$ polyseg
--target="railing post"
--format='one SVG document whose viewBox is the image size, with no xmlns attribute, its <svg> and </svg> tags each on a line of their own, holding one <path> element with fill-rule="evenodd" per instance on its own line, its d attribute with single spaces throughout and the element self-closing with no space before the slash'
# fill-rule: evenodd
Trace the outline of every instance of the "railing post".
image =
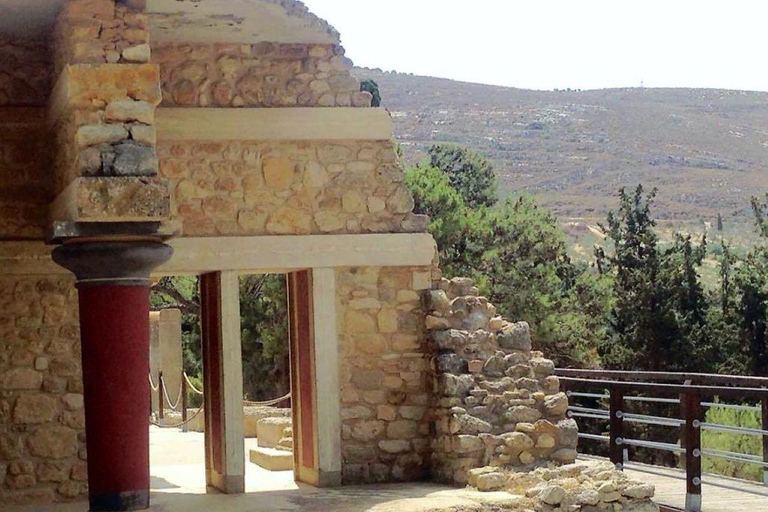
<svg viewBox="0 0 768 512">
<path fill-rule="evenodd" d="M 163 421 L 164 418 L 164 400 L 163 391 L 164 387 L 163 372 L 161 371 L 159 372 L 158 389 L 158 399 L 159 411 L 158 418 Z"/>
<path fill-rule="evenodd" d="M 763 462 L 767 464 L 764 466 L 764 484 L 768 486 L 768 434 L 764 434 L 762 438 L 763 456 Z M 764 395 L 761 401 L 762 423 L 762 431 L 768 431 L 768 395 Z"/>
<path fill-rule="evenodd" d="M 624 434 L 623 414 L 624 392 L 622 388 L 613 385 L 609 387 L 610 399 L 610 404 L 609 408 L 610 420 L 610 441 L 609 456 L 611 461 L 617 468 L 622 469 L 624 461 L 622 441 Z"/>
<path fill-rule="evenodd" d="M 184 371 L 182 369 L 181 374 L 181 398 L 182 412 L 181 410 L 182 418 L 182 432 L 188 432 L 187 419 L 187 387 L 185 375 Z"/>
<path fill-rule="evenodd" d="M 701 438 L 700 420 L 701 412 L 701 403 L 699 394 L 693 391 L 688 391 L 681 396 L 681 405 L 684 421 L 683 435 L 681 440 L 685 447 L 686 493 L 685 508 L 686 512 L 700 512 L 702 504 L 702 494 L 701 483 L 702 471 Z M 685 384 L 691 384 L 687 380 Z"/>
</svg>

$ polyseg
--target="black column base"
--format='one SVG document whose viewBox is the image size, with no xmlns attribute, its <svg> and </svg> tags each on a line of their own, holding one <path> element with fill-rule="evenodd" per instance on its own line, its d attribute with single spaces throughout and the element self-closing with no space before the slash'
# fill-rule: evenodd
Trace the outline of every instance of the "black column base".
<svg viewBox="0 0 768 512">
<path fill-rule="evenodd" d="M 148 489 L 141 491 L 129 491 L 120 493 L 93 495 L 89 496 L 90 508 L 90 512 L 118 512 L 140 510 L 144 510 L 149 508 L 150 497 Z"/>
</svg>

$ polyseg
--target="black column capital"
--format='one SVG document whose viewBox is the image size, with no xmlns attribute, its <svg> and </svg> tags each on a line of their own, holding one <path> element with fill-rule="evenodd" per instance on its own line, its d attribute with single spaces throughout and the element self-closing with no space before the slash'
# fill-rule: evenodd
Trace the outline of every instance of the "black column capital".
<svg viewBox="0 0 768 512">
<path fill-rule="evenodd" d="M 156 268 L 169 260 L 173 252 L 171 247 L 161 242 L 145 241 L 99 241 L 77 242 L 73 241 L 56 247 L 52 252 L 53 261 L 75 274 L 78 286 L 113 285 L 148 285 L 150 273 Z"/>
</svg>

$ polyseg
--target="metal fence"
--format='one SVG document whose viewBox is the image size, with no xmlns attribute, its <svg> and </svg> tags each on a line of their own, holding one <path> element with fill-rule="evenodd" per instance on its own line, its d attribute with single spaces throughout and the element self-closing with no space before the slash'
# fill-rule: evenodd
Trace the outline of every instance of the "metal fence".
<svg viewBox="0 0 768 512">
<path fill-rule="evenodd" d="M 627 458 L 627 447 L 633 446 L 676 453 L 685 461 L 686 511 L 700 512 L 702 504 L 702 457 L 709 457 L 763 466 L 764 482 L 768 486 L 768 378 L 689 373 L 558 369 L 556 373 L 569 397 L 595 399 L 607 404 L 606 408 L 586 407 L 570 405 L 568 415 L 578 420 L 602 420 L 609 424 L 608 435 L 580 433 L 582 439 L 608 443 L 609 459 L 619 468 L 623 468 Z M 701 441 L 702 430 L 709 430 L 762 437 L 762 456 L 703 448 Z M 761 411 L 761 429 L 708 423 L 704 421 L 706 409 L 718 407 Z M 677 444 L 650 439 L 632 439 L 625 436 L 625 423 L 646 424 L 673 428 L 679 431 Z M 633 402 L 679 406 L 679 418 L 630 413 L 626 405 Z M 756 406 L 718 402 L 717 398 L 742 402 L 755 402 Z"/>
</svg>

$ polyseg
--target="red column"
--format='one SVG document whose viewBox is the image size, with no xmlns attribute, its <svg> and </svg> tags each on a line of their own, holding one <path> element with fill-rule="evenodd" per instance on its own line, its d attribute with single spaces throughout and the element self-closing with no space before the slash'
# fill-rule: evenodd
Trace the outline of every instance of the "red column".
<svg viewBox="0 0 768 512">
<path fill-rule="evenodd" d="M 149 426 L 147 413 L 150 396 L 147 376 L 149 369 L 149 286 L 140 284 L 128 285 L 79 285 L 79 301 L 88 461 L 88 482 L 92 511 L 131 510 L 149 508 Z"/>
<path fill-rule="evenodd" d="M 90 510 L 94 512 L 141 510 L 149 507 L 149 386 L 147 377 L 149 369 L 149 272 L 171 256 L 171 248 L 161 243 L 139 242 L 88 242 L 63 245 L 55 249 L 53 255 L 55 261 L 75 273 L 78 279 L 80 325 L 81 331 L 83 385 L 84 390 Z"/>
</svg>

